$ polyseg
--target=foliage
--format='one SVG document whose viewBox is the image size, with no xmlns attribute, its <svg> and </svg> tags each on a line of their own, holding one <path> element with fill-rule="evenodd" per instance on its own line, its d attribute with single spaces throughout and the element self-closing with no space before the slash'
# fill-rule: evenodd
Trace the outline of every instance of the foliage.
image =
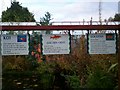
<svg viewBox="0 0 120 90">
<path fill-rule="evenodd" d="M 23 71 L 30 70 L 32 65 L 31 66 L 30 62 L 23 57 L 17 56 L 19 57 L 13 56 L 5 56 L 7 57 L 3 57 L 3 63 L 2 68 L 3 66 L 3 72 L 9 71 L 13 70 L 11 71 Z"/>
<path fill-rule="evenodd" d="M 53 24 L 49 22 L 52 20 L 51 15 L 49 12 L 46 12 L 45 16 L 41 18 L 40 19 L 40 25 L 43 25 L 41 26 L 46 25 L 51 25 Z"/>
<path fill-rule="evenodd" d="M 75 75 L 67 75 L 65 76 L 67 81 L 67 83 L 70 89 L 71 88 L 72 90 L 76 90 L 77 88 L 77 90 L 81 88 L 80 85 L 80 80 L 78 76 L 74 74 Z"/>
<path fill-rule="evenodd" d="M 117 13 L 113 16 L 115 17 L 109 17 L 108 21 L 120 21 L 120 14 L 118 13 Z"/>
<path fill-rule="evenodd" d="M 113 73 L 115 71 L 116 73 L 115 68 L 116 66 L 117 68 L 118 63 L 114 63 L 116 64 L 112 64 L 108 70 L 108 72 L 112 71 Z"/>
<path fill-rule="evenodd" d="M 35 21 L 33 13 L 29 12 L 28 8 L 24 7 L 22 7 L 22 6 L 19 2 L 13 1 L 15 2 L 12 2 L 10 7 L 8 8 L 6 9 L 8 10 L 3 11 L 2 14 L 2 22 L 34 22 Z M 18 33 L 19 34 L 23 33 L 22 34 L 25 32 L 21 31 L 16 32 L 14 31 L 8 31 L 5 33 L 9 34 L 13 34 L 11 35 L 16 34 Z"/>
<path fill-rule="evenodd" d="M 2 12 L 2 22 L 31 22 L 35 21 L 34 16 L 30 11 L 29 13 L 29 11 L 26 7 L 22 7 L 20 3 L 19 5 L 19 2 L 13 2 L 12 1 L 11 6 L 10 8 L 7 8 L 7 10 Z"/>
<path fill-rule="evenodd" d="M 30 71 L 17 72 L 15 71 L 7 71 L 9 72 L 4 72 L 3 75 L 3 83 L 2 90 L 6 90 L 11 89 L 16 90 L 20 89 L 20 90 L 32 88 L 35 89 L 39 87 L 40 87 L 40 75 L 34 72 Z"/>
<path fill-rule="evenodd" d="M 116 78 L 114 75 L 109 72 L 106 72 L 106 71 L 102 69 L 103 68 L 98 65 L 94 65 L 96 66 L 92 66 L 87 68 L 88 72 L 88 76 L 86 86 L 88 88 L 104 88 L 102 89 L 108 88 L 112 88 L 112 89 L 116 86 L 116 82 L 115 78 Z M 109 71 L 111 67 L 107 70 Z"/>
<path fill-rule="evenodd" d="M 4 87 L 9 86 L 8 89 L 12 87 L 21 87 L 34 88 L 35 86 L 42 87 L 42 89 L 44 89 L 53 88 L 56 81 L 55 80 L 57 77 L 56 73 L 57 73 L 59 77 L 65 77 L 65 80 L 62 81 L 65 82 L 61 84 L 63 84 L 66 82 L 70 89 L 91 88 L 113 88 L 117 86 L 117 80 L 118 78 L 117 73 L 118 69 L 117 58 L 116 60 L 117 55 L 88 55 L 87 53 L 86 38 L 83 34 L 80 38 L 76 39 L 76 43 L 72 43 L 76 46 L 72 48 L 72 53 L 69 55 L 51 55 L 53 56 L 46 55 L 46 62 L 41 62 L 41 55 L 40 36 L 35 32 L 32 33 L 34 34 L 30 36 L 30 54 L 26 59 L 26 56 L 17 56 L 3 57 L 3 74 Z M 18 22 L 24 22 L 35 21 L 34 16 L 33 14 L 29 12 L 27 8 L 22 7 L 19 3 L 20 2 L 13 2 L 10 8 L 9 8 L 5 11 L 2 12 L 2 17 L 3 17 L 2 21 L 11 22 L 11 21 Z M 52 25 L 51 20 L 52 20 L 50 12 L 46 12 L 45 16 L 41 18 L 40 19 L 40 25 Z M 114 19 L 115 20 L 119 20 L 119 14 L 116 14 L 114 18 L 110 18 L 110 21 Z M 16 86 L 16 82 L 17 84 L 18 82 L 22 82 L 21 86 Z M 52 32 L 46 32 L 46 34 L 50 34 Z M 58 83 L 59 82 L 63 80 L 58 79 Z"/>
<path fill-rule="evenodd" d="M 52 25 L 52 23 L 50 21 L 54 18 L 52 18 L 50 13 L 48 12 L 46 12 L 45 16 L 41 18 L 40 19 L 40 25 L 45 26 Z M 48 34 L 51 34 L 51 31 L 47 31 L 44 33 Z"/>
<path fill-rule="evenodd" d="M 115 17 L 109 17 L 108 21 L 120 21 L 120 14 L 118 13 L 117 13 L 113 16 Z"/>
<path fill-rule="evenodd" d="M 114 21 L 114 18 L 110 17 L 109 17 L 108 21 Z"/>
<path fill-rule="evenodd" d="M 28 76 L 28 75 L 24 74 L 23 75 L 18 73 L 16 76 L 20 77 L 20 80 L 23 86 L 27 83 L 28 87 L 29 87 L 33 88 L 34 86 L 35 85 L 39 87 L 42 87 L 42 89 L 54 88 L 53 90 L 56 90 L 54 87 L 56 82 L 62 83 L 61 85 L 63 85 L 69 87 L 69 89 L 73 90 L 74 89 L 78 90 L 76 89 L 87 88 L 94 89 L 99 88 L 101 89 L 108 88 L 112 89 L 118 86 L 118 76 L 117 71 L 118 73 L 117 55 L 89 55 L 87 54 L 86 45 L 86 38 L 83 36 L 81 36 L 77 41 L 76 47 L 74 49 L 73 47 L 73 52 L 69 55 L 46 55 L 46 62 L 41 62 L 38 64 L 37 62 L 37 67 L 33 67 L 32 63 L 33 65 L 34 63 L 30 61 L 36 61 L 36 59 L 32 58 L 30 60 L 26 60 L 28 63 L 23 62 L 24 60 L 16 60 L 18 59 L 17 57 L 13 58 L 10 59 L 12 60 L 8 63 L 6 60 L 8 60 L 9 62 L 9 58 L 8 58 L 5 60 L 4 58 L 4 62 L 8 64 L 5 65 L 3 64 L 4 69 L 8 71 L 10 71 L 9 68 L 12 68 L 12 65 L 15 65 L 15 59 L 19 64 L 16 65 L 20 68 L 18 68 L 18 71 L 24 71 L 31 70 L 33 71 L 29 71 L 35 74 L 33 75 L 34 77 L 37 73 L 38 77 L 37 75 L 35 79 L 36 80 L 33 84 L 33 80 L 34 81 L 30 75 L 32 75 L 33 74 L 29 73 L 29 81 L 30 79 L 29 83 L 24 76 Z M 32 38 L 34 38 L 32 42 L 33 42 L 35 38 L 37 42 L 30 45 L 33 46 L 39 44 L 38 39 L 39 41 L 39 39 L 32 36 Z M 9 81 L 7 77 L 3 79 L 5 79 L 5 82 Z M 26 64 L 23 66 L 21 66 L 21 62 Z M 29 66 L 28 69 L 24 67 L 25 65 L 28 66 Z M 14 76 L 16 74 L 11 74 L 11 76 Z M 13 80 L 9 80 L 11 81 L 7 83 L 9 83 Z M 31 49 L 34 50 L 35 50 L 35 48 Z M 30 67 L 32 68 L 34 69 L 30 69 Z M 7 69 L 4 68 L 7 67 Z M 19 69 L 22 68 L 24 69 Z M 8 76 L 10 75 L 5 75 Z M 57 82 L 56 80 L 57 77 Z M 10 86 L 13 87 L 15 86 Z M 60 85 L 59 87 L 60 90 Z M 66 84 L 67 82 L 67 86 Z"/>
<path fill-rule="evenodd" d="M 55 63 L 46 63 L 42 62 L 41 64 L 40 62 L 38 68 L 31 71 L 30 70 L 28 71 L 20 71 L 22 72 L 16 71 L 8 71 L 3 73 L 3 89 L 5 89 L 5 90 L 10 88 L 19 89 L 30 89 L 28 88 L 32 89 L 45 90 L 51 88 L 52 88 L 54 79 L 54 74 L 53 76 L 54 71 Z M 9 87 L 6 86 L 9 85 Z M 18 84 L 19 83 L 21 84 Z"/>
<path fill-rule="evenodd" d="M 114 21 L 120 21 L 120 14 L 115 14 L 114 19 Z"/>
<path fill-rule="evenodd" d="M 46 62 L 42 62 L 40 63 L 39 64 L 39 68 L 38 66 L 37 71 L 41 76 L 41 82 L 42 86 L 44 89 L 53 88 L 54 81 L 55 75 L 54 77 L 54 72 L 56 63 L 53 62 L 53 63 L 48 62 L 50 63 Z"/>
<path fill-rule="evenodd" d="M 41 44 L 40 40 L 41 42 L 40 37 L 35 31 L 32 35 L 29 35 L 30 39 L 28 40 L 30 41 L 29 44 L 30 45 L 29 50 L 29 54 L 28 59 L 32 61 L 35 61 L 37 64 L 37 62 L 41 62 L 42 61 L 41 58 L 41 46 L 40 42 Z"/>
<path fill-rule="evenodd" d="M 49 73 L 53 74 L 54 72 L 54 68 L 56 64 L 57 63 L 52 63 L 48 62 L 50 63 L 46 62 L 43 62 L 39 63 L 39 68 L 38 66 L 37 70 L 40 74 Z"/>
</svg>

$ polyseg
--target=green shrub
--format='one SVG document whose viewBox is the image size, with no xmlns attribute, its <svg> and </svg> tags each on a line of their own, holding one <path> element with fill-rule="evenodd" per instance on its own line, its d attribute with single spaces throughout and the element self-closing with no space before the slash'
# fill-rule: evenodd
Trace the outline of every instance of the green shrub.
<svg viewBox="0 0 120 90">
<path fill-rule="evenodd" d="M 114 79 L 113 75 L 109 74 L 111 73 L 106 72 L 96 65 L 96 67 L 92 70 L 88 69 L 88 76 L 86 86 L 88 88 L 114 88 Z"/>
<path fill-rule="evenodd" d="M 48 62 L 50 63 L 45 62 L 47 63 L 43 62 L 41 64 L 40 62 L 38 69 L 37 67 L 37 71 L 40 75 L 41 81 L 40 79 L 41 87 L 41 88 L 45 89 L 52 88 L 52 87 L 54 80 L 54 74 L 53 76 L 54 72 L 54 69 L 55 63 L 52 63 Z"/>
<path fill-rule="evenodd" d="M 77 89 L 80 89 L 81 88 L 80 85 L 80 80 L 78 76 L 74 74 L 75 75 L 66 75 L 65 78 L 66 76 L 67 83 L 70 89 L 71 88 L 72 90 L 75 89 L 73 90 Z"/>
</svg>

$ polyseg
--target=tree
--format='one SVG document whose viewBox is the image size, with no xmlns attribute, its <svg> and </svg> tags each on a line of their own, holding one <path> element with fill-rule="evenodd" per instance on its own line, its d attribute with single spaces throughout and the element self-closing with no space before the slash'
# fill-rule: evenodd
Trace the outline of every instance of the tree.
<svg viewBox="0 0 120 90">
<path fill-rule="evenodd" d="M 7 8 L 7 10 L 2 12 L 2 22 L 34 22 L 35 21 L 34 16 L 30 11 L 29 13 L 29 11 L 26 7 L 22 7 L 20 3 L 19 5 L 19 2 L 15 2 L 15 1 L 11 3 L 11 7 L 9 8 Z"/>
<path fill-rule="evenodd" d="M 30 44 L 31 48 L 30 52 L 31 54 L 31 59 L 34 59 L 32 58 L 39 60 L 37 61 L 41 61 L 40 57 L 41 57 L 43 61 L 44 57 L 45 56 L 42 56 L 41 52 L 41 48 L 40 44 L 39 40 L 40 42 L 39 38 L 40 40 L 38 32 L 35 32 L 33 31 L 31 39 L 31 46 Z M 52 23 L 50 21 L 52 20 L 51 15 L 49 12 L 46 12 L 44 17 L 40 18 L 40 23 L 37 23 L 37 25 L 45 26 L 52 25 Z M 45 34 L 46 33 L 47 34 L 51 34 L 51 31 L 44 31 L 46 32 L 42 31 L 40 32 Z"/>
<path fill-rule="evenodd" d="M 113 16 L 115 17 L 109 17 L 108 21 L 120 21 L 120 13 L 117 13 Z"/>
<path fill-rule="evenodd" d="M 11 3 L 11 5 L 10 8 L 7 8 L 8 9 L 2 12 L 2 22 L 34 22 L 36 20 L 34 19 L 34 15 L 31 12 L 29 12 L 28 8 L 24 7 L 22 7 L 20 3 L 15 1 Z M 8 58 L 6 56 L 2 59 L 7 60 L 6 63 L 3 63 L 4 65 L 7 65 L 7 63 L 11 63 L 12 66 L 14 66 L 14 64 L 15 62 L 17 63 L 16 66 L 19 67 L 19 62 L 21 61 L 22 63 L 24 63 L 24 59 L 23 62 L 22 62 L 22 60 L 19 60 L 19 62 L 16 62 L 16 61 L 18 59 L 17 56 L 14 57 L 14 56 L 8 56 Z M 15 32 L 14 31 L 9 31 L 9 32 L 7 32 L 7 34 L 15 34 Z M 19 34 L 24 32 L 23 32 L 18 31 Z M 22 57 L 22 56 L 18 56 L 22 58 L 24 58 L 24 56 Z M 8 61 L 8 58 L 10 59 L 10 61 Z M 13 63 L 11 63 L 10 61 L 13 61 Z M 13 59 L 14 58 L 14 60 Z M 25 58 L 25 59 L 27 59 Z M 29 56 L 28 56 L 29 57 Z M 13 57 L 13 58 L 12 58 Z M 27 66 L 27 65 L 26 65 Z"/>
<path fill-rule="evenodd" d="M 111 17 L 109 17 L 108 21 L 113 21 L 115 20 Z"/>
<path fill-rule="evenodd" d="M 7 10 L 2 12 L 2 22 L 34 22 L 35 21 L 34 16 L 30 11 L 29 13 L 29 11 L 26 7 L 22 7 L 20 3 L 19 5 L 19 2 L 14 1 L 13 3 L 12 1 L 10 8 L 7 8 Z M 9 31 L 6 33 L 11 34 L 15 34 L 15 32 L 13 31 Z M 18 31 L 19 34 L 24 33 L 23 31 Z"/>
<path fill-rule="evenodd" d="M 54 18 L 52 18 L 50 13 L 48 12 L 46 12 L 45 16 L 41 18 L 40 19 L 40 25 L 44 26 L 47 25 L 52 25 L 52 23 L 50 21 Z M 50 31 L 46 31 L 46 34 L 50 34 L 51 32 Z"/>
<path fill-rule="evenodd" d="M 41 18 L 40 19 L 40 24 L 43 25 L 51 25 L 53 24 L 49 22 L 52 20 L 51 15 L 49 12 L 46 12 L 45 16 Z"/>
<path fill-rule="evenodd" d="M 120 21 L 120 12 L 119 14 L 115 14 L 114 19 L 114 21 Z"/>
</svg>

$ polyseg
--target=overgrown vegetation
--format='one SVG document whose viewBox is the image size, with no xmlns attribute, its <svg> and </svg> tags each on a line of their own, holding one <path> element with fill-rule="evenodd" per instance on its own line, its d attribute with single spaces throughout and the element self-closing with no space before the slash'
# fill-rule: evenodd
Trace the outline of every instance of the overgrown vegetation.
<svg viewBox="0 0 120 90">
<path fill-rule="evenodd" d="M 118 55 L 89 55 L 87 52 L 86 39 L 84 35 L 77 39 L 74 40 L 72 44 L 72 53 L 68 55 L 49 55 L 45 56 L 46 61 L 42 61 L 41 58 L 43 58 L 41 54 L 40 49 L 39 35 L 37 35 L 33 30 L 33 38 L 31 35 L 30 41 L 31 39 L 30 48 L 30 55 L 28 56 L 3 56 L 3 85 L 2 90 L 16 90 L 21 89 L 19 90 L 28 89 L 32 89 L 45 90 L 49 89 L 56 90 L 62 90 L 66 89 L 70 90 L 87 89 L 99 89 L 97 88 L 104 89 L 117 89 L 118 87 L 118 68 L 117 59 Z M 2 12 L 2 21 L 7 22 L 12 22 L 10 21 L 19 22 L 28 22 L 35 21 L 34 16 L 31 12 L 29 12 L 27 8 L 22 7 L 19 3 L 20 2 L 13 2 L 10 8 L 9 8 L 5 11 Z M 52 25 L 49 20 L 52 20 L 50 12 L 46 12 L 45 17 L 41 18 L 40 23 L 37 25 Z M 120 15 L 116 14 L 114 20 L 119 20 L 119 16 Z M 45 32 L 46 34 L 50 34 L 52 32 Z M 9 34 L 14 34 L 14 32 L 9 32 Z"/>
<path fill-rule="evenodd" d="M 75 50 L 69 55 L 58 55 L 46 56 L 46 61 L 40 62 L 31 62 L 36 60 L 30 60 L 25 56 L 4 57 L 3 58 L 3 90 L 7 90 L 9 88 L 14 88 L 18 89 L 19 88 L 24 89 L 22 88 L 30 89 L 30 88 L 34 89 L 38 89 L 38 88 L 42 90 L 50 89 L 55 90 L 59 89 L 62 90 L 66 88 L 70 90 L 77 89 L 83 89 L 90 88 L 94 89 L 99 88 L 108 89 L 117 89 L 118 87 L 118 76 L 117 71 L 118 73 L 117 55 L 88 55 L 86 49 L 86 40 L 84 36 L 81 36 L 81 38 L 77 40 L 80 44 L 76 44 L 76 47 L 72 49 Z"/>
</svg>

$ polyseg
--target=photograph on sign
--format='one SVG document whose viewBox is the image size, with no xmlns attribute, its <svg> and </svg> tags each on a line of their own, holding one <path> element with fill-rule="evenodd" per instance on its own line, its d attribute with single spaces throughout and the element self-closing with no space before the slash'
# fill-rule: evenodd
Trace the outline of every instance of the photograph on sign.
<svg viewBox="0 0 120 90">
<path fill-rule="evenodd" d="M 70 36 L 65 34 L 61 35 L 61 34 L 56 35 L 58 34 L 54 35 L 50 35 L 46 34 L 48 35 L 42 35 L 42 52 L 44 55 L 53 54 L 69 54 L 70 52 Z"/>
<path fill-rule="evenodd" d="M 116 54 L 116 34 L 112 33 L 104 33 L 100 34 L 101 33 L 97 34 L 89 34 L 88 37 L 88 50 L 89 54 Z"/>
<path fill-rule="evenodd" d="M 28 35 L 1 35 L 1 47 L 2 51 L 1 49 L 2 53 L 1 51 L 2 55 L 28 55 L 29 51 L 29 48 L 28 41 L 29 43 L 28 39 Z"/>
</svg>

